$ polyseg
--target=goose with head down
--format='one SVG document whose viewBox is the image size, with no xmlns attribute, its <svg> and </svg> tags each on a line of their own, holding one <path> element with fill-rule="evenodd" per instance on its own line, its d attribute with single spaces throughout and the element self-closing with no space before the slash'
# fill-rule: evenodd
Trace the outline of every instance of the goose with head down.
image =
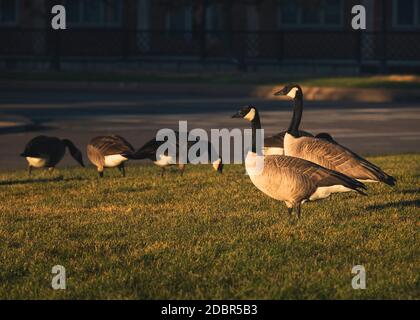
<svg viewBox="0 0 420 320">
<path fill-rule="evenodd" d="M 129 159 L 123 154 L 129 154 L 134 152 L 133 146 L 126 140 L 122 137 L 117 135 L 112 135 L 108 136 L 99 136 L 92 139 L 89 143 L 87 147 L 87 154 L 89 159 L 97 168 L 98 173 L 101 178 L 103 177 L 104 168 L 118 167 L 123 177 L 125 177 L 125 162 Z"/>
<path fill-rule="evenodd" d="M 52 171 L 65 155 L 66 147 L 69 151 L 71 156 L 84 168 L 83 158 L 82 154 L 78 148 L 73 143 L 73 142 L 67 139 L 61 139 L 54 137 L 40 135 L 30 140 L 25 147 L 25 151 L 19 155 L 25 157 L 28 163 L 28 171 L 30 176 L 33 168 L 48 168 Z"/>
<path fill-rule="evenodd" d="M 177 165 L 179 168 L 181 176 L 183 175 L 185 168 L 186 163 L 180 163 L 179 158 L 179 152 L 180 148 L 179 139 L 179 132 L 174 130 L 176 141 L 174 148 L 176 151 L 176 155 L 164 154 L 158 154 L 158 149 L 165 143 L 168 141 L 160 141 L 155 138 L 152 139 L 147 142 L 139 149 L 133 153 L 130 152 L 123 155 L 130 159 L 140 160 L 144 159 L 148 159 L 153 161 L 155 165 L 156 165 L 162 169 L 161 174 L 163 176 L 167 167 Z M 223 173 L 223 163 L 220 157 L 213 161 L 212 160 L 212 155 L 216 155 L 217 153 L 210 141 L 204 141 L 205 144 L 207 144 L 207 152 L 208 160 L 211 162 L 213 169 L 219 173 Z M 187 141 L 187 152 L 193 145 L 199 141 L 197 138 L 195 141 Z"/>
</svg>

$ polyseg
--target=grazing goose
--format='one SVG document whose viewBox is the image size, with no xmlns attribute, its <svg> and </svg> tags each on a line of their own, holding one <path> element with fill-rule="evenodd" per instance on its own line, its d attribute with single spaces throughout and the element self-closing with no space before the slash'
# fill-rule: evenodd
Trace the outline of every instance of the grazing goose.
<svg viewBox="0 0 420 320">
<path fill-rule="evenodd" d="M 285 155 L 301 158 L 313 162 L 329 169 L 337 171 L 357 180 L 364 182 L 383 182 L 391 186 L 395 185 L 396 180 L 383 171 L 378 167 L 337 142 L 328 134 L 322 133 L 320 137 L 304 137 L 299 134 L 299 127 L 303 110 L 303 94 L 299 85 L 288 85 L 274 95 L 286 95 L 290 97 L 294 100 L 294 107 L 293 116 L 291 122 L 284 139 L 284 147 Z"/>
<path fill-rule="evenodd" d="M 125 167 L 124 163 L 129 159 L 122 154 L 129 154 L 134 152 L 134 149 L 130 143 L 120 136 L 116 135 L 112 135 L 108 136 L 99 136 L 92 139 L 89 143 L 87 147 L 87 154 L 89 159 L 97 168 L 98 174 L 102 179 L 104 168 L 118 167 L 123 177 L 125 177 Z"/>
<path fill-rule="evenodd" d="M 260 118 L 257 109 L 251 106 L 246 106 L 231 117 L 236 118 L 243 118 L 251 122 L 252 126 L 252 150 L 248 152 L 245 161 L 246 170 L 253 184 L 261 191 L 274 199 L 284 201 L 288 209 L 290 215 L 294 208 L 300 218 L 301 204 L 306 201 L 310 201 L 325 198 L 333 193 L 340 192 L 354 191 L 364 195 L 366 194 L 359 189 L 366 189 L 363 183 L 348 177 L 338 172 L 324 168 L 314 163 L 298 158 L 282 155 L 269 155 L 259 159 L 262 150 L 257 150 L 256 142 L 257 136 L 257 130 L 261 128 Z M 264 160 L 264 165 L 261 172 L 256 172 L 258 160 Z"/>
<path fill-rule="evenodd" d="M 40 168 L 45 167 L 51 170 L 59 163 L 64 156 L 66 147 L 67 147 L 72 157 L 84 168 L 83 158 L 82 154 L 79 150 L 70 140 L 66 139 L 62 140 L 56 137 L 50 137 L 41 135 L 34 138 L 28 142 L 23 153 L 19 156 L 25 157 L 28 163 L 28 172 L 30 176 L 33 168 Z"/>
<path fill-rule="evenodd" d="M 123 155 L 131 159 L 137 159 L 135 160 L 147 159 L 152 160 L 154 164 L 162 168 L 161 174 L 163 177 L 166 167 L 174 165 L 178 165 L 182 176 L 185 169 L 185 164 L 179 163 L 178 164 L 177 159 L 165 154 L 158 157 L 157 152 L 158 148 L 166 141 L 157 141 L 155 137 L 142 146 L 139 150 L 132 154 L 127 154 Z M 215 161 L 211 163 L 215 171 L 222 173 L 223 169 L 223 164 L 220 158 Z M 211 162 L 211 154 L 216 153 L 211 143 L 208 141 L 208 157 Z M 178 150 L 179 152 L 179 133 L 175 131 L 177 141 L 176 148 L 176 157 L 179 157 Z M 187 150 L 198 141 L 188 141 Z"/>
</svg>

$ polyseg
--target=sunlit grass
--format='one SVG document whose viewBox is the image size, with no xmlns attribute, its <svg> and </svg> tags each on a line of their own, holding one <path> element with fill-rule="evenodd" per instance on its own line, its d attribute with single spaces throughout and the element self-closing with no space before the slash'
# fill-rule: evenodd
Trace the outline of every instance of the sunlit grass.
<svg viewBox="0 0 420 320">
<path fill-rule="evenodd" d="M 224 175 L 219 175 L 206 166 L 188 166 L 183 178 L 175 170 L 162 179 L 158 168 L 147 165 L 129 166 L 126 178 L 120 178 L 117 170 L 108 170 L 103 180 L 98 179 L 94 169 L 62 168 L 51 176 L 47 171 L 36 171 L 31 179 L 24 171 L 0 172 L 0 298 L 58 298 L 153 299 L 157 298 L 196 299 L 236 299 L 348 298 L 352 299 L 375 298 L 420 298 L 419 173 L 420 154 L 369 158 L 398 179 L 398 185 L 393 188 L 380 184 L 369 185 L 369 197 L 347 194 L 336 195 L 328 200 L 304 204 L 302 220 L 288 218 L 284 205 L 267 197 L 255 189 L 241 166 L 226 166 Z M 60 291 L 51 290 L 51 268 L 57 264 L 65 266 L 67 273 L 67 289 Z M 365 266 L 367 274 L 367 290 L 353 290 L 351 268 L 358 264 Z"/>
</svg>

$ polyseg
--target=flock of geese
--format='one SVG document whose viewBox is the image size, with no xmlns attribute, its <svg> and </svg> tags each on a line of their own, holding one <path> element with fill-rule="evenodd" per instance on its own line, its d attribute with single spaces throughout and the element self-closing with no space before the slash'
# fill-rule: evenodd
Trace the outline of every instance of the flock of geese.
<svg viewBox="0 0 420 320">
<path fill-rule="evenodd" d="M 290 84 L 274 94 L 288 96 L 294 101 L 293 116 L 288 130 L 264 139 L 264 150 L 258 150 L 257 137 L 257 130 L 262 128 L 259 113 L 255 106 L 247 106 L 238 111 L 232 118 L 242 118 L 250 122 L 252 127 L 252 148 L 245 157 L 245 168 L 252 182 L 260 191 L 277 200 L 284 201 L 291 215 L 294 209 L 297 216 L 301 216 L 301 206 L 304 202 L 326 198 L 335 193 L 354 191 L 362 195 L 366 195 L 363 190 L 367 189 L 364 182 L 382 182 L 391 186 L 395 185 L 396 180 L 378 167 L 337 142 L 327 132 L 314 135 L 308 132 L 299 130 L 303 109 L 303 92 L 299 85 Z M 94 137 L 87 146 L 87 154 L 90 162 L 96 166 L 99 176 L 103 177 L 104 168 L 117 167 L 125 177 L 124 163 L 130 159 L 150 159 L 158 166 L 162 168 L 162 175 L 168 165 L 178 165 L 181 173 L 184 171 L 185 165 L 166 155 L 157 155 L 157 149 L 165 142 L 152 139 L 136 151 L 131 144 L 122 137 L 117 135 Z M 26 158 L 28 165 L 28 171 L 30 175 L 33 168 L 48 168 L 52 171 L 63 157 L 67 148 L 72 156 L 80 165 L 84 166 L 82 155 L 80 151 L 70 140 L 44 136 L 38 136 L 28 142 L 21 156 Z M 223 169 L 222 158 L 213 163 L 213 168 L 221 174 Z M 263 167 L 262 171 L 255 170 L 259 159 L 263 161 Z M 214 151 L 209 141 L 208 146 L 208 153 L 210 159 L 210 150 Z M 188 148 L 195 143 L 189 141 Z"/>
</svg>

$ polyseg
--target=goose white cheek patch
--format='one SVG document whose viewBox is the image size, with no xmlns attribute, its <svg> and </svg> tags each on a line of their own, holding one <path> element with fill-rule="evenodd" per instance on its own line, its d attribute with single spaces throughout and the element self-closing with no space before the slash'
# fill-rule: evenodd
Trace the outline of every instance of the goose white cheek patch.
<svg viewBox="0 0 420 320">
<path fill-rule="evenodd" d="M 253 107 L 244 118 L 245 119 L 249 121 L 252 121 L 254 119 L 255 115 L 255 110 Z"/>
<path fill-rule="evenodd" d="M 296 92 L 298 91 L 298 88 L 295 87 L 291 89 L 287 95 L 288 96 L 292 98 L 293 100 L 296 96 Z"/>
<path fill-rule="evenodd" d="M 214 170 L 218 170 L 219 166 L 221 163 L 221 159 L 219 159 L 215 161 L 212 163 L 212 165 L 214 169 Z"/>
</svg>

